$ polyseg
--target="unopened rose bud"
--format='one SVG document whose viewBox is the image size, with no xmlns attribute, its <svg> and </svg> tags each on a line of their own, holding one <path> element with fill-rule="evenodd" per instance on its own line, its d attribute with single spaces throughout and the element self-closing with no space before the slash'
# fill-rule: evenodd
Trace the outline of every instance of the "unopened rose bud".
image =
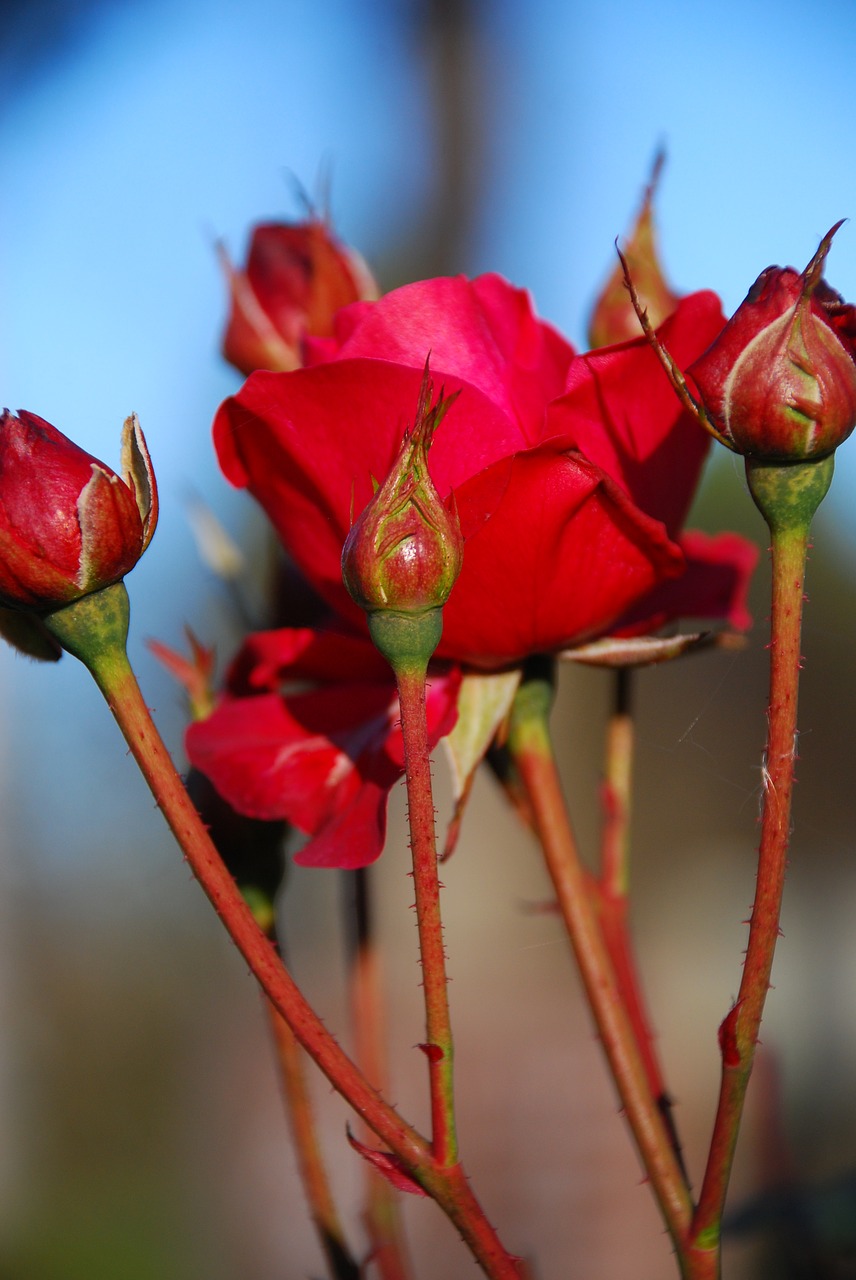
<svg viewBox="0 0 856 1280">
<path fill-rule="evenodd" d="M 122 477 L 74 444 L 48 422 L 23 410 L 17 416 L 5 410 L 0 417 L 0 604 L 39 613 L 50 611 L 121 580 L 137 562 L 153 535 L 157 519 L 157 492 L 151 464 L 136 414 L 125 421 L 122 437 Z"/>
<path fill-rule="evenodd" d="M 624 256 L 641 302 L 646 307 L 652 327 L 656 328 L 673 312 L 681 299 L 670 289 L 660 265 L 653 214 L 653 202 L 664 158 L 661 152 L 656 159 L 637 219 L 624 248 Z M 614 271 L 601 293 L 590 318 L 588 339 L 591 349 L 628 341 L 639 337 L 639 322 L 625 282 L 625 271 L 619 264 Z"/>
<path fill-rule="evenodd" d="M 772 463 L 819 459 L 831 453 L 849 436 L 856 424 L 856 307 L 848 304 L 821 279 L 824 263 L 839 223 L 826 235 L 812 261 L 801 275 L 791 268 L 769 267 L 759 276 L 748 295 L 713 344 L 688 370 L 697 388 L 704 411 L 727 444 L 743 455 Z"/>
<path fill-rule="evenodd" d="M 374 641 L 391 662 L 405 652 L 410 657 L 412 628 L 407 620 L 432 619 L 425 631 L 433 636 L 427 660 L 440 638 L 440 611 L 448 599 L 461 568 L 464 545 L 456 517 L 446 510 L 429 475 L 427 457 L 434 432 L 456 396 L 440 397 L 432 405 L 433 383 L 425 372 L 414 427 L 407 433 L 389 474 L 350 531 L 343 550 L 342 569 L 345 584 L 355 602 L 367 612 Z M 385 637 L 395 632 L 407 637 L 393 654 Z"/>
<path fill-rule="evenodd" d="M 221 247 L 220 254 L 231 292 L 231 311 L 223 341 L 223 354 L 244 375 L 260 369 L 278 372 L 290 371 L 301 366 L 303 338 L 331 336 L 334 316 L 340 308 L 352 302 L 376 298 L 379 292 L 370 272 L 358 254 L 338 242 L 323 219 L 313 218 L 300 224 L 265 224 L 257 226 L 252 233 L 246 270 L 235 270 Z"/>
</svg>

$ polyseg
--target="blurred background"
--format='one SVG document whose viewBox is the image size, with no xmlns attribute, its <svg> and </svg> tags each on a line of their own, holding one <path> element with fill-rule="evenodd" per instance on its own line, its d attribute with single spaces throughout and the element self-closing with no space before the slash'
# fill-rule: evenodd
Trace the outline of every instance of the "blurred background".
<svg viewBox="0 0 856 1280">
<path fill-rule="evenodd" d="M 760 0 L 701 5 L 492 0 L 5 0 L 0 8 L 2 215 L 1 401 L 39 414 L 113 465 L 124 416 L 138 412 L 155 460 L 163 500 L 160 532 L 132 578 L 132 659 L 169 745 L 180 757 L 184 717 L 178 691 L 144 646 L 151 635 L 178 647 L 186 622 L 226 660 L 239 637 L 227 602 L 195 553 L 186 505 L 201 495 L 246 546 L 260 545 L 260 520 L 219 476 L 208 434 L 215 407 L 239 382 L 217 353 L 226 297 L 213 250 L 218 237 L 240 261 L 251 222 L 301 215 L 295 183 L 317 198 L 329 173 L 336 230 L 368 258 L 385 288 L 425 274 L 496 270 L 532 291 L 540 313 L 582 344 L 589 307 L 613 264 L 613 239 L 629 227 L 658 145 L 669 153 L 657 207 L 666 271 L 678 292 L 714 287 L 730 313 L 766 264 L 804 265 L 830 224 L 856 212 L 850 88 L 856 48 L 856 13 L 850 0 Z M 0 1276 L 5 1280 L 300 1280 L 324 1269 L 304 1216 L 255 987 L 182 862 L 90 679 L 71 659 L 39 668 L 5 649 L 0 655 Z M 484 778 L 444 881 L 467 1166 L 508 1247 L 537 1257 L 539 1279 L 658 1280 L 670 1273 L 669 1248 L 616 1108 L 555 918 L 525 910 L 550 895 L 535 858 Z M 727 1278 L 856 1276 L 856 791 L 852 779 L 856 448 L 844 447 L 810 560 L 795 831 L 781 945 L 734 1188 Z M 699 1179 L 719 1074 L 715 1030 L 737 988 L 752 890 L 765 700 L 766 562 L 761 560 L 749 647 L 740 654 L 707 654 L 640 677 L 640 760 L 634 830 L 635 928 L 691 1169 Z M 388 947 L 395 1099 L 417 1124 L 425 1117 L 417 968 L 399 794 L 381 874 L 382 934 Z M 336 876 L 306 871 L 293 875 L 285 910 L 295 971 L 333 1028 L 345 1028 Z M 557 717 L 565 770 L 584 846 L 593 849 L 607 679 L 598 673 L 566 672 Z M 693 523 L 765 539 L 736 464 L 724 455 L 713 460 Z M 472 1266 L 432 1204 L 406 1204 L 420 1278 L 469 1274 Z M 346 1114 L 323 1082 L 316 1082 L 327 1147 L 349 1226 L 359 1234 L 360 1168 L 342 1139 Z M 792 1171 L 789 1223 L 806 1223 L 802 1241 L 776 1255 L 782 1201 L 764 1194 L 784 1151 Z M 845 225 L 833 249 L 827 277 L 848 299 L 856 299 L 856 231 Z M 449 791 L 438 762 L 441 816 Z"/>
</svg>

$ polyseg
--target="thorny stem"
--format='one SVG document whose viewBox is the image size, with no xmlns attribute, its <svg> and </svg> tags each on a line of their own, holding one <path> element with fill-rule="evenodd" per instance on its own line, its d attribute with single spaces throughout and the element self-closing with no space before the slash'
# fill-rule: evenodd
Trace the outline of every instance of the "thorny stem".
<svg viewBox="0 0 856 1280">
<path fill-rule="evenodd" d="M 122 582 L 82 598 L 45 618 L 45 624 L 66 649 L 85 663 L 103 694 L 155 799 L 199 882 L 269 1000 L 289 1024 L 296 1037 L 337 1090 L 451 1219 L 489 1280 L 522 1280 L 518 1260 L 506 1252 L 472 1191 L 460 1163 L 444 1167 L 433 1155 L 430 1144 L 381 1098 L 314 1013 L 257 922 L 213 844 L 174 767 L 141 694 L 125 651 L 129 610 L 127 593 Z"/>
<path fill-rule="evenodd" d="M 810 520 L 825 494 L 832 476 L 831 456 L 816 463 L 773 466 L 747 462 L 747 473 L 753 497 L 771 527 L 772 591 L 768 727 L 763 769 L 763 805 L 755 898 L 749 924 L 749 938 L 737 1000 L 720 1027 L 722 1078 L 707 1166 L 692 1227 L 691 1261 L 698 1259 L 698 1269 L 687 1272 L 692 1277 L 718 1276 L 720 1270 L 710 1262 L 711 1254 L 718 1259 L 722 1215 L 778 937 L 780 913 L 787 860 L 795 755 L 804 579 Z"/>
<path fill-rule="evenodd" d="M 279 1081 L 299 1173 L 311 1218 L 333 1280 L 360 1280 L 361 1270 L 347 1243 L 335 1205 L 324 1162 L 306 1075 L 306 1056 L 287 1022 L 262 992 L 261 998 L 271 1035 Z M 284 960 L 284 954 L 277 933 L 277 893 L 284 880 L 280 846 L 285 824 L 278 821 L 264 821 L 241 816 L 222 799 L 203 775 L 194 773 L 188 791 L 209 824 L 211 839 L 263 932 Z M 189 661 L 153 641 L 148 644 L 185 687 L 190 718 L 199 722 L 212 712 L 215 702 L 211 682 L 214 655 L 188 630 L 191 653 Z"/>
<path fill-rule="evenodd" d="M 567 813 L 550 741 L 548 718 L 552 700 L 552 685 L 544 673 L 533 670 L 518 692 L 511 718 L 509 745 L 533 809 L 537 830 L 593 1015 L 623 1107 L 671 1237 L 680 1254 L 684 1245 L 692 1211 L 690 1197 L 663 1121 L 649 1089 L 647 1077 L 610 957 L 606 948 L 590 890 L 590 878 L 580 860 Z"/>
<path fill-rule="evenodd" d="M 455 1120 L 453 1071 L 453 1042 L 449 1010 L 435 830 L 435 823 L 426 717 L 425 686 L 427 663 L 396 664 L 395 671 L 398 686 L 404 747 L 412 861 L 426 1020 L 426 1043 L 421 1046 L 428 1060 L 431 1102 L 433 1154 L 441 1168 L 457 1164 L 458 1154 Z"/>
<path fill-rule="evenodd" d="M 424 1159 L 425 1143 L 377 1094 L 312 1011 L 252 914 L 210 840 L 156 730 L 127 659 L 117 654 L 92 672 L 136 760 L 200 884 L 275 1008 L 287 1019 L 297 1037 L 324 1072 L 373 1130 L 404 1158 L 418 1165 Z"/>
</svg>

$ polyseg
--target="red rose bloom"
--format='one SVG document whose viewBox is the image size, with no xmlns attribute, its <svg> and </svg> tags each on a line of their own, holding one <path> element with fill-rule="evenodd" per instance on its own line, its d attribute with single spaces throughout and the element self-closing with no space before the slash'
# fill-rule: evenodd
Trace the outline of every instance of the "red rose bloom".
<svg viewBox="0 0 856 1280">
<path fill-rule="evenodd" d="M 488 670 L 516 663 L 531 653 L 557 650 L 604 633 L 655 587 L 686 572 L 686 559 L 675 537 L 695 489 L 707 445 L 705 434 L 679 406 L 645 339 L 582 357 L 533 314 L 528 296 L 492 275 L 469 282 L 462 278 L 430 280 L 401 288 L 378 302 L 347 307 L 337 319 L 336 349 L 323 345 L 324 362 L 286 376 L 258 372 L 220 408 L 213 430 L 222 470 L 235 485 L 246 485 L 262 504 L 301 571 L 340 616 L 363 632 L 365 623 L 341 581 L 341 552 L 354 512 L 364 509 L 372 495 L 372 477 L 386 477 L 417 404 L 425 357 L 430 352 L 432 375 L 447 395 L 459 391 L 431 450 L 431 475 L 442 500 L 457 510 L 465 541 L 464 566 L 446 609 L 439 655 Z M 704 349 L 724 324 L 718 302 L 712 293 L 687 298 L 663 327 L 664 340 L 688 361 Z"/>
<path fill-rule="evenodd" d="M 233 483 L 246 486 L 262 504 L 295 562 L 356 638 L 326 635 L 326 661 L 307 673 L 304 656 L 289 658 L 289 631 L 264 643 L 285 646 L 272 666 L 251 640 L 219 711 L 189 731 L 189 756 L 238 810 L 260 817 L 284 817 L 315 836 L 300 860 L 327 865 L 360 866 L 380 853 L 386 791 L 399 774 L 393 681 L 362 650 L 366 621 L 341 582 L 341 555 L 353 519 L 388 473 L 416 411 L 427 356 L 436 385 L 454 398 L 433 441 L 429 470 L 441 500 L 458 516 L 464 540 L 463 568 L 443 612 L 443 633 L 432 683 L 434 742 L 453 724 L 458 664 L 490 671 L 517 664 L 530 654 L 564 649 L 618 629 L 639 632 L 685 613 L 746 621 L 743 596 L 754 551 L 737 538 L 677 540 L 707 450 L 707 436 L 679 405 L 645 338 L 579 357 L 561 336 L 534 315 L 528 295 L 495 276 L 427 280 L 339 312 L 333 338 L 307 343 L 307 368 L 287 374 L 257 373 L 218 412 L 213 431 L 222 469 Z M 694 360 L 722 328 L 723 318 L 715 295 L 703 292 L 684 300 L 663 327 L 663 337 L 681 360 Z M 289 684 L 312 678 L 310 690 L 297 693 Z M 364 682 L 365 662 L 374 674 Z"/>
</svg>

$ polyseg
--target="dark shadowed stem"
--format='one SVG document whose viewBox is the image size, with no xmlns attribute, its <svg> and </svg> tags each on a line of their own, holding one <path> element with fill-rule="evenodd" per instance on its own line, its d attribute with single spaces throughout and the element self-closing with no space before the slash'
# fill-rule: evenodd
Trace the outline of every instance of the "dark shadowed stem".
<svg viewBox="0 0 856 1280">
<path fill-rule="evenodd" d="M 314 1114 L 304 1070 L 304 1052 L 287 1022 L 269 1000 L 264 999 L 273 1038 L 281 1085 L 301 1179 L 313 1223 L 334 1280 L 360 1280 L 361 1271 L 347 1244 L 333 1199 L 317 1136 Z"/>
<path fill-rule="evenodd" d="M 431 1101 L 433 1154 L 440 1167 L 455 1165 L 458 1159 L 453 1090 L 453 1043 L 448 1001 L 444 940 L 440 907 L 440 893 L 425 695 L 426 665 L 412 664 L 396 668 L 404 744 L 411 847 L 426 1023 L 426 1041 L 421 1047 L 428 1060 Z"/>
<path fill-rule="evenodd" d="M 808 525 L 772 532 L 773 585 L 770 656 L 770 693 L 767 743 L 763 768 L 763 814 L 755 897 L 750 920 L 748 945 L 737 1001 L 721 1025 L 722 1080 L 709 1157 L 693 1227 L 693 1255 L 699 1255 L 700 1268 L 707 1261 L 703 1255 L 718 1252 L 721 1221 L 747 1087 L 752 1067 L 777 939 L 790 829 L 790 813 L 794 771 L 802 607 Z M 692 1278 L 718 1275 L 718 1269 L 689 1271 Z"/>
<path fill-rule="evenodd" d="M 689 1185 L 672 1111 L 672 1104 L 656 1049 L 630 933 L 629 920 L 629 866 L 634 736 L 632 697 L 633 670 L 621 668 L 614 672 L 614 697 L 606 735 L 600 877 L 592 885 L 605 943 L 610 956 L 648 1080 L 649 1089 L 661 1114 L 685 1181 Z"/>
<path fill-rule="evenodd" d="M 344 873 L 347 891 L 346 914 L 347 927 L 350 1001 L 356 1060 L 364 1074 L 385 1095 L 388 1091 L 387 1042 L 380 955 L 374 920 L 372 893 L 372 868 L 367 867 Z M 410 1280 L 412 1273 L 401 1217 L 399 1195 L 382 1175 L 366 1162 L 367 1205 L 364 1218 L 371 1244 L 370 1259 L 381 1280 Z"/>
<path fill-rule="evenodd" d="M 524 677 L 511 718 L 509 746 L 532 805 L 542 848 L 590 1005 L 610 1068 L 644 1165 L 672 1240 L 679 1251 L 684 1246 L 692 1212 L 691 1201 L 662 1117 L 651 1094 L 646 1073 L 596 913 L 590 877 L 580 860 L 568 816 L 552 751 L 548 723 L 553 691 L 549 676 L 533 669 L 531 678 Z"/>
</svg>

